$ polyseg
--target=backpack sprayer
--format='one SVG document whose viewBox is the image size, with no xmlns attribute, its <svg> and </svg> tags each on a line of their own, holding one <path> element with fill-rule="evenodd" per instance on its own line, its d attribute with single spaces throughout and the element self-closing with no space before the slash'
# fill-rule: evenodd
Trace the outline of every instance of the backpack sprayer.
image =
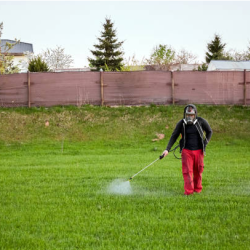
<svg viewBox="0 0 250 250">
<path fill-rule="evenodd" d="M 136 176 L 147 168 L 152 165 L 159 160 L 163 159 L 164 158 L 164 154 L 161 155 L 155 160 L 151 163 L 145 167 L 137 173 L 131 177 L 130 177 L 128 181 L 130 181 Z M 177 159 L 181 159 L 182 158 L 177 158 L 175 154 L 175 150 L 180 146 L 178 144 L 175 148 L 169 151 L 170 152 L 174 151 L 174 155 Z"/>
</svg>

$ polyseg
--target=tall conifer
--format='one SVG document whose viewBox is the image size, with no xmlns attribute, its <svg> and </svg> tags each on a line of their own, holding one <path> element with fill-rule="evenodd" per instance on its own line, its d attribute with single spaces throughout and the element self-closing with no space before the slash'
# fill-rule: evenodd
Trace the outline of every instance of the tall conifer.
<svg viewBox="0 0 250 250">
<path fill-rule="evenodd" d="M 114 25 L 111 21 L 110 19 L 106 18 L 106 22 L 103 25 L 104 30 L 101 33 L 101 37 L 97 39 L 99 40 L 99 44 L 95 44 L 94 46 L 97 50 L 90 50 L 93 55 L 96 59 L 88 58 L 88 59 L 90 63 L 90 67 L 94 70 L 100 71 L 101 67 L 104 71 L 107 70 L 112 71 L 121 70 L 122 65 L 123 57 L 122 58 L 123 52 L 121 51 L 121 47 L 124 41 L 118 43 L 118 39 L 116 37 L 116 31 L 113 26 Z"/>
<path fill-rule="evenodd" d="M 206 62 L 208 63 L 212 60 L 227 60 L 229 59 L 225 57 L 224 53 L 224 49 L 226 45 L 226 43 L 223 44 L 221 41 L 221 37 L 220 36 L 215 34 L 214 40 L 213 40 L 209 43 L 207 45 L 208 52 L 206 52 Z"/>
</svg>

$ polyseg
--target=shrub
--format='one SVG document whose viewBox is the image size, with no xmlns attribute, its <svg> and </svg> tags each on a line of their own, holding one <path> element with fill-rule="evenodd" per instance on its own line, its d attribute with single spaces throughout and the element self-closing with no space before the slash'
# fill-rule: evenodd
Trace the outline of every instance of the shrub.
<svg viewBox="0 0 250 250">
<path fill-rule="evenodd" d="M 30 72 L 48 72 L 49 70 L 49 68 L 47 64 L 42 60 L 40 56 L 36 57 L 30 60 L 29 64 L 28 69 Z"/>
<path fill-rule="evenodd" d="M 198 71 L 207 71 L 208 65 L 205 63 L 203 63 L 202 66 L 198 66 Z"/>
</svg>

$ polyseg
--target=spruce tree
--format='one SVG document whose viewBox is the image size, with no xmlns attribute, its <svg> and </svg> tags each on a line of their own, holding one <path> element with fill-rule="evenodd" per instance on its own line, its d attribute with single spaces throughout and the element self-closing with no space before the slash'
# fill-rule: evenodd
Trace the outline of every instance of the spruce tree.
<svg viewBox="0 0 250 250">
<path fill-rule="evenodd" d="M 100 69 L 111 71 L 121 70 L 122 66 L 123 56 L 122 58 L 123 52 L 121 51 L 121 47 L 124 41 L 118 43 L 118 39 L 116 37 L 116 31 L 113 26 L 114 25 L 111 21 L 110 19 L 106 18 L 106 22 L 103 25 L 104 30 L 101 33 L 101 37 L 97 39 L 99 40 L 99 44 L 95 44 L 94 46 L 97 50 L 90 50 L 93 55 L 96 58 L 94 59 L 88 57 L 89 64 L 92 69 L 92 70 L 96 70 L 99 71 Z"/>
<path fill-rule="evenodd" d="M 224 49 L 226 45 L 224 42 L 224 45 L 221 41 L 221 40 L 220 36 L 215 34 L 214 40 L 213 40 L 209 43 L 207 45 L 208 52 L 206 52 L 206 62 L 209 63 L 210 63 L 211 60 L 228 60 L 228 58 L 224 56 Z"/>
</svg>

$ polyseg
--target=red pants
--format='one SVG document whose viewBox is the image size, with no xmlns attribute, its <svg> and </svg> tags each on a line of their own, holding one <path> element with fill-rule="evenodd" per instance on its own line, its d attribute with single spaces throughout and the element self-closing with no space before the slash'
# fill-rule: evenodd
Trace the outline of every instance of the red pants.
<svg viewBox="0 0 250 250">
<path fill-rule="evenodd" d="M 203 164 L 204 156 L 203 151 L 201 150 L 193 150 L 183 149 L 182 152 L 182 170 L 184 181 L 184 187 L 185 193 L 183 194 L 188 195 L 193 194 L 193 192 L 195 192 L 200 193 L 202 189 L 202 174 L 204 167 L 204 162 Z"/>
</svg>

